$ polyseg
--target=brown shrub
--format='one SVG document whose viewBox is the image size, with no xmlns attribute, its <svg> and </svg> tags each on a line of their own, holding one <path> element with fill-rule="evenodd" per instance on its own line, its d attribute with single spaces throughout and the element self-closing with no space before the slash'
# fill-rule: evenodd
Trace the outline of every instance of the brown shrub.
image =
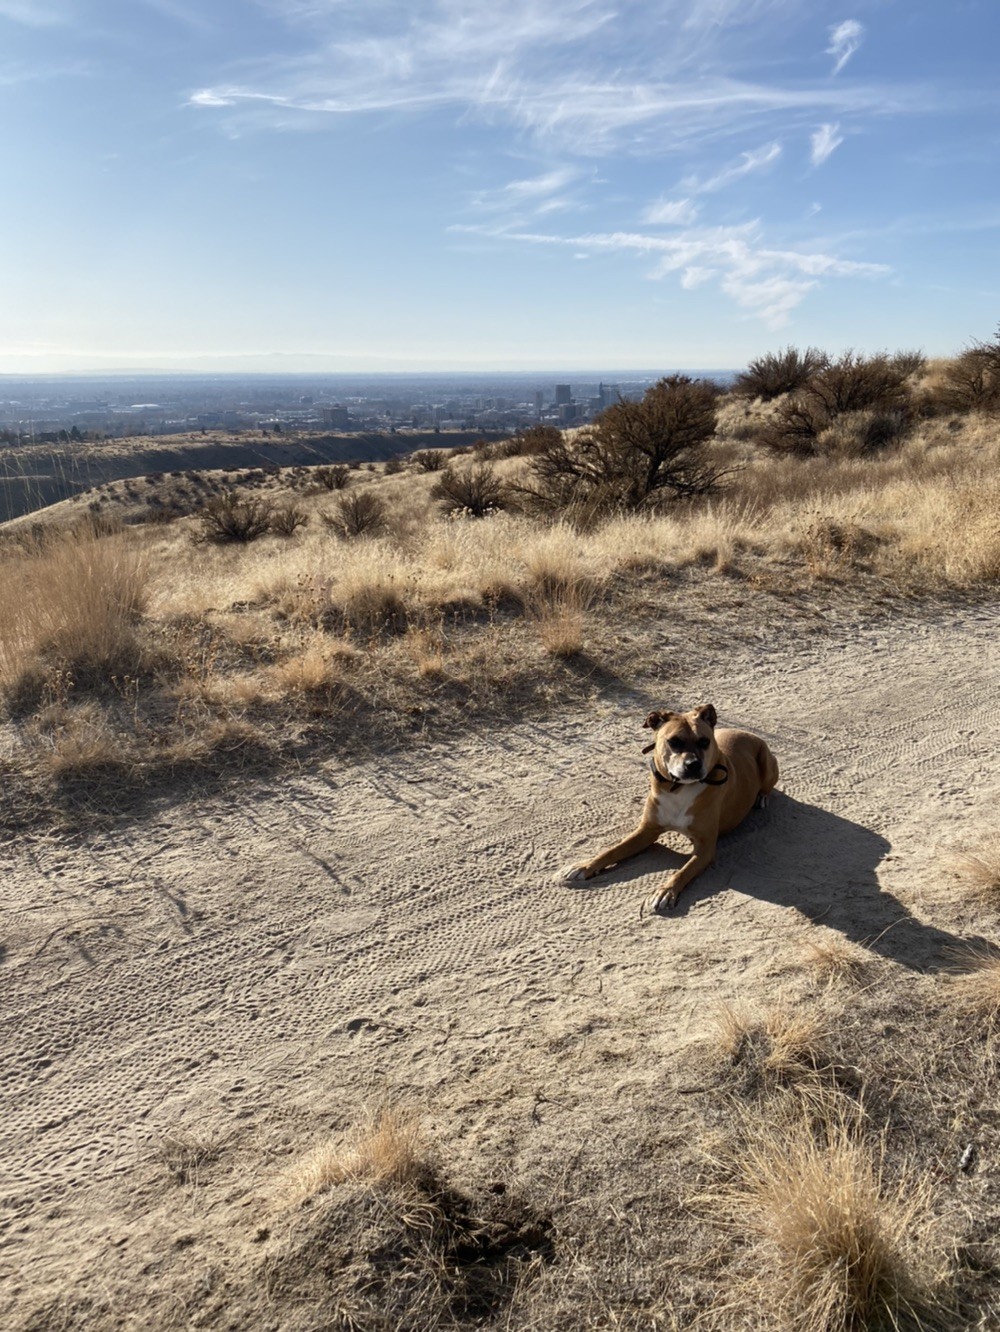
<svg viewBox="0 0 1000 1332">
<path fill-rule="evenodd" d="M 293 504 L 287 504 L 273 509 L 270 520 L 270 528 L 275 534 L 288 537 L 292 536 L 298 530 L 308 524 L 309 516 L 302 508 Z"/>
<path fill-rule="evenodd" d="M 380 535 L 385 530 L 387 517 L 386 508 L 382 499 L 369 488 L 352 492 L 341 497 L 337 507 L 332 514 L 322 514 L 322 521 L 344 539 Z"/>
<path fill-rule="evenodd" d="M 781 402 L 759 435 L 760 442 L 771 451 L 799 456 L 868 456 L 902 440 L 911 423 L 916 403 L 909 382 L 916 362 L 923 363 L 916 353 L 880 354 L 866 358 L 850 350 L 813 374 L 801 389 Z"/>
<path fill-rule="evenodd" d="M 431 491 L 432 497 L 440 501 L 445 513 L 480 518 L 505 507 L 505 487 L 489 465 L 480 463 L 467 468 L 458 469 L 450 465 L 443 470 Z"/>
<path fill-rule="evenodd" d="M 537 456 L 559 446 L 563 439 L 562 432 L 556 427 L 540 424 L 525 428 L 507 439 L 495 441 L 479 440 L 475 446 L 476 455 L 485 460 L 501 460 L 522 456 Z"/>
<path fill-rule="evenodd" d="M 885 412 L 905 410 L 910 404 L 910 392 L 907 381 L 914 372 L 915 353 L 902 353 L 898 357 L 882 353 L 867 357 L 849 350 L 810 377 L 803 390 L 805 398 L 830 420 L 842 413 L 874 409 Z"/>
<path fill-rule="evenodd" d="M 622 510 L 635 510 L 667 498 L 683 498 L 711 493 L 724 473 L 704 449 L 715 430 L 719 389 L 713 382 L 676 375 L 662 379 L 647 391 L 640 403 L 623 399 L 606 410 L 593 425 L 570 440 L 563 439 L 532 459 L 529 465 L 531 484 L 515 489 L 521 503 L 528 509 L 555 511 L 587 505 L 604 514 Z"/>
<path fill-rule="evenodd" d="M 349 484 L 351 467 L 345 464 L 337 464 L 332 466 L 317 467 L 312 469 L 311 474 L 313 480 L 317 486 L 332 491 L 344 489 Z"/>
<path fill-rule="evenodd" d="M 956 358 L 945 365 L 938 382 L 929 392 L 928 401 L 931 410 L 938 412 L 968 412 L 972 411 L 995 412 L 1000 410 L 1000 327 L 992 342 L 974 342 Z"/>
<path fill-rule="evenodd" d="M 736 396 L 767 401 L 802 388 L 816 372 L 829 365 L 829 355 L 816 348 L 810 347 L 803 351 L 789 345 L 780 351 L 765 354 L 751 361 L 747 369 L 739 374 L 733 384 L 732 391 Z"/>
<path fill-rule="evenodd" d="M 413 463 L 423 472 L 432 473 L 441 471 L 447 463 L 447 457 L 443 449 L 426 449 L 414 452 L 412 456 Z"/>
<path fill-rule="evenodd" d="M 201 527 L 196 539 L 214 544 L 237 543 L 249 543 L 259 538 L 270 530 L 273 513 L 271 505 L 259 499 L 241 496 L 237 491 L 228 491 L 209 500 L 196 515 Z"/>
</svg>

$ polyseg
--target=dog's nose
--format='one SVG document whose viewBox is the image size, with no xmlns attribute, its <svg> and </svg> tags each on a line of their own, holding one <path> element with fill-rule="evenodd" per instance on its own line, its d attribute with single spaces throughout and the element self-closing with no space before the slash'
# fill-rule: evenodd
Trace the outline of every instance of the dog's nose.
<svg viewBox="0 0 1000 1332">
<path fill-rule="evenodd" d="M 701 760 L 696 756 L 690 755 L 685 757 L 684 762 L 684 767 L 687 772 L 694 772 L 700 770 L 701 764 Z"/>
</svg>

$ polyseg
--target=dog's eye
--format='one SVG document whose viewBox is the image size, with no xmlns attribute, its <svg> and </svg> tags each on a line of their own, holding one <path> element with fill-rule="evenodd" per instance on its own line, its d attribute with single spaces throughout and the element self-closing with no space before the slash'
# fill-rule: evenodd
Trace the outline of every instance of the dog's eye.
<svg viewBox="0 0 1000 1332">
<path fill-rule="evenodd" d="M 676 752 L 683 752 L 685 748 L 684 740 L 676 738 L 670 738 L 668 742 L 671 749 Z"/>
<path fill-rule="evenodd" d="M 710 742 L 707 738 L 701 737 L 698 741 L 698 747 L 702 750 L 707 750 Z"/>
</svg>

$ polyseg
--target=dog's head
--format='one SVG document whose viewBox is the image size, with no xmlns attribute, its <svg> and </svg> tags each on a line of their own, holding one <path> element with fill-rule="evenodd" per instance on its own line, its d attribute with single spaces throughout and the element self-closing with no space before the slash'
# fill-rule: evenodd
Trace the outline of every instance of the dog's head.
<svg viewBox="0 0 1000 1332">
<path fill-rule="evenodd" d="M 714 733 L 717 717 L 716 708 L 710 704 L 704 704 L 689 712 L 653 711 L 646 718 L 643 726 L 656 730 L 655 749 L 656 761 L 661 773 L 681 782 L 696 782 L 704 780 L 718 760 L 718 750 Z"/>
</svg>

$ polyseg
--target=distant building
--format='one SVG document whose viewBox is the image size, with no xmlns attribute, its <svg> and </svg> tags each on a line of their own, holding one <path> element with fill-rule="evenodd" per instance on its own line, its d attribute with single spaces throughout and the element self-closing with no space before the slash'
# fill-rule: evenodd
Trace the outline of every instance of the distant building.
<svg viewBox="0 0 1000 1332">
<path fill-rule="evenodd" d="M 560 424 L 565 425 L 571 424 L 577 419 L 578 411 L 578 404 L 571 402 L 567 402 L 559 405 L 559 420 Z"/>
<path fill-rule="evenodd" d="M 572 398 L 571 385 L 557 384 L 555 387 L 555 405 L 559 408 L 572 403 Z"/>
<path fill-rule="evenodd" d="M 337 405 L 324 407 L 321 410 L 323 424 L 336 429 L 348 429 L 350 425 L 350 419 L 348 409 L 343 406 Z"/>
</svg>

